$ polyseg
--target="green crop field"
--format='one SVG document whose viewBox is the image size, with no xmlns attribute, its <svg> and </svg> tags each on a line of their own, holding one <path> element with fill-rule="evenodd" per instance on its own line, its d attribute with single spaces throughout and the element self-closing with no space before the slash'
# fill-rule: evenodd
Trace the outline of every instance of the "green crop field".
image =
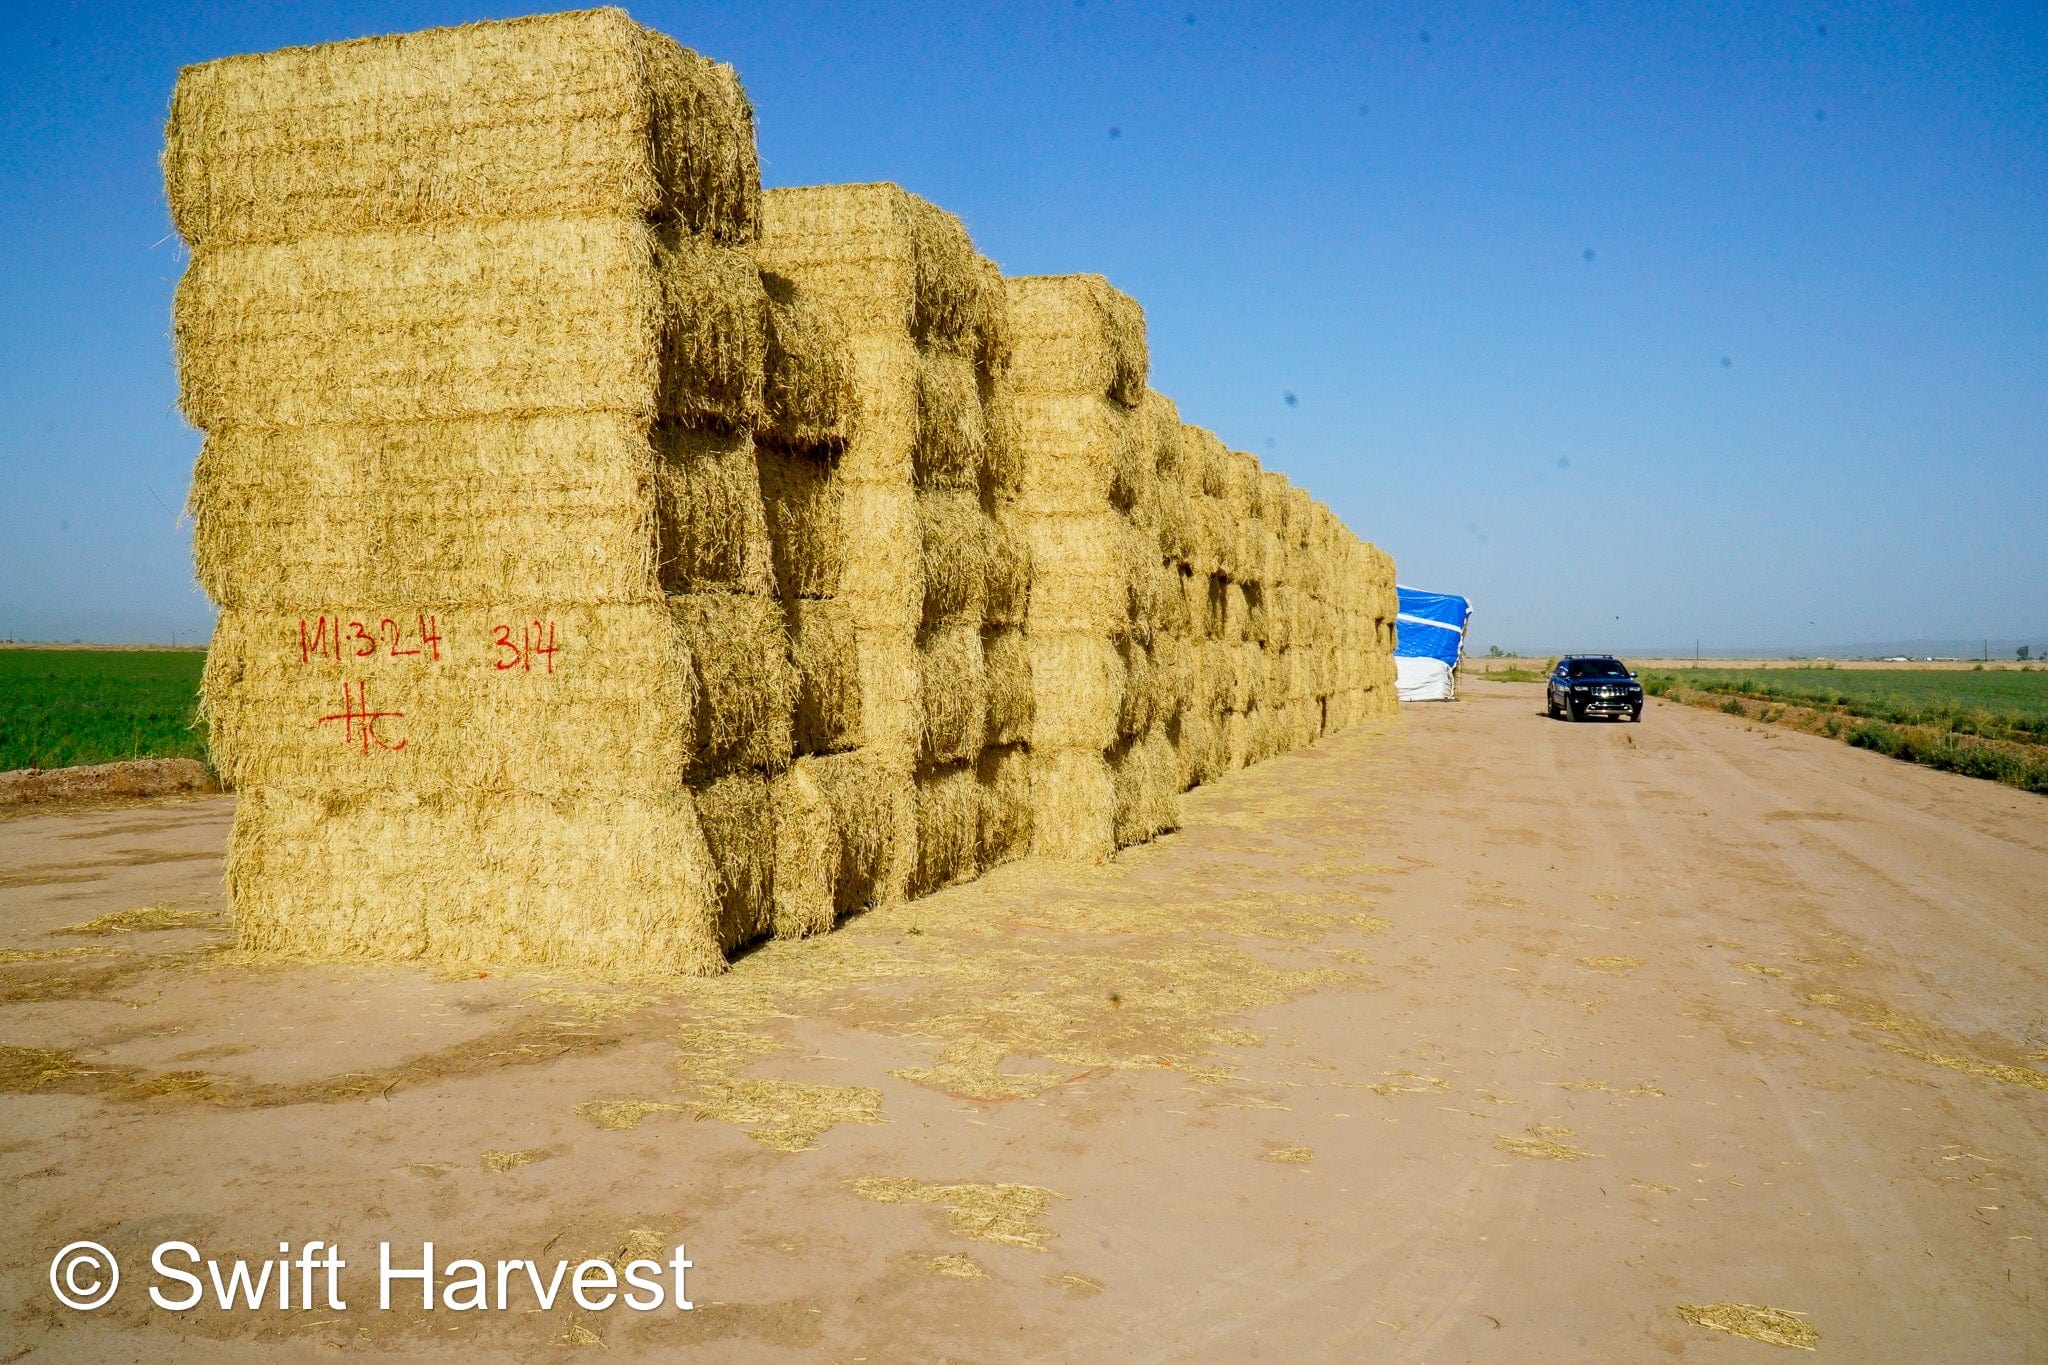
<svg viewBox="0 0 2048 1365">
<path fill-rule="evenodd" d="M 1648 672 L 1643 679 L 1649 693 L 1711 706 L 1750 718 L 1791 723 L 1905 760 L 2003 782 L 2031 791 L 2048 792 L 2048 670 L 1982 670 L 1773 668 L 1760 670 L 1678 669 Z"/>
<path fill-rule="evenodd" d="M 1929 725 L 1956 732 L 2048 743 L 2048 670 L 1877 670 L 1772 668 L 1763 670 L 1678 669 L 1651 673 L 1646 680 L 1656 692 L 1675 684 L 1706 692 L 1759 697 L 1793 704 L 1839 710 L 1853 716 L 1910 725 Z"/>
<path fill-rule="evenodd" d="M 206 658 L 204 650 L 8 649 L 0 649 L 0 772 L 29 767 L 47 768 L 137 759 L 205 756 L 204 732 L 194 728 L 199 678 Z"/>
</svg>

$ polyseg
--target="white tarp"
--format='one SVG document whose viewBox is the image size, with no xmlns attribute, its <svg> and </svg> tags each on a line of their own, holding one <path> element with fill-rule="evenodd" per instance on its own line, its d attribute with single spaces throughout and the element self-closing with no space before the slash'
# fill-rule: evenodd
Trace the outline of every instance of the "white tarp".
<svg viewBox="0 0 2048 1365">
<path fill-rule="evenodd" d="M 1436 658 L 1397 656 L 1395 660 L 1397 675 L 1397 696 L 1400 701 L 1454 701 L 1454 671 L 1450 664 Z"/>
</svg>

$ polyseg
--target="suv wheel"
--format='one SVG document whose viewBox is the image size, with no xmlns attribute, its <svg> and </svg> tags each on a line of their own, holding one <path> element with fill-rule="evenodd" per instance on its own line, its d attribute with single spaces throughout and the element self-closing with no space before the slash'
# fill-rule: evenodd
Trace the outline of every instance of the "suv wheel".
<svg viewBox="0 0 2048 1365">
<path fill-rule="evenodd" d="M 1555 720 L 1559 718 L 1559 708 L 1553 692 L 1546 688 L 1546 709 L 1549 718 Z"/>
</svg>

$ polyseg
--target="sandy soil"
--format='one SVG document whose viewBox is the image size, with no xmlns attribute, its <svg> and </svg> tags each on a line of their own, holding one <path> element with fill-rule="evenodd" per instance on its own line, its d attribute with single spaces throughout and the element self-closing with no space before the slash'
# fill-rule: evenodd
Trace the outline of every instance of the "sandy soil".
<svg viewBox="0 0 2048 1365">
<path fill-rule="evenodd" d="M 0 1177 L 0 1359 L 300 1359 L 358 1351 L 548 1359 L 600 1341 L 616 1356 L 704 1346 L 727 1358 L 1738 1359 L 1774 1349 L 1693 1323 L 1680 1306 L 1768 1306 L 1838 1360 L 2038 1360 L 2048 1355 L 2048 800 L 1712 713 L 1656 703 L 1640 726 L 1546 722 L 1537 687 L 1470 682 L 1464 703 L 1412 710 L 1384 734 L 1355 732 L 1194 795 L 1184 832 L 1099 869 L 1016 868 L 802 945 L 769 945 L 716 981 L 639 994 L 529 978 L 246 962 L 229 947 L 216 887 L 231 798 L 0 823 Z M 626 1260 L 688 1244 L 693 1312 L 538 1311 L 516 1281 L 506 1311 L 376 1309 L 377 1242 L 412 1262 L 428 1238 L 440 1257 Z M 315 1237 L 343 1245 L 347 1311 L 156 1309 L 149 1249 L 171 1238 L 253 1261 Z M 111 1247 L 127 1271 L 114 1302 L 88 1315 L 58 1307 L 45 1278 L 54 1251 L 84 1237 Z"/>
</svg>

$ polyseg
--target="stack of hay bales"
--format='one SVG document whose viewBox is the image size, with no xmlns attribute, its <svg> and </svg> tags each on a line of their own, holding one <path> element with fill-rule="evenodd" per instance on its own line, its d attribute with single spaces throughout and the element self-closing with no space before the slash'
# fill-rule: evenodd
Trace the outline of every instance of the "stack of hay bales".
<svg viewBox="0 0 2048 1365">
<path fill-rule="evenodd" d="M 194 254 L 174 305 L 181 406 L 206 435 L 191 496 L 199 579 L 222 608 L 202 690 L 217 767 L 242 792 L 229 852 L 229 885 L 245 946 L 314 956 L 489 961 L 624 977 L 715 971 L 746 941 L 823 932 L 847 912 L 952 885 L 1022 852 L 1094 858 L 1176 827 L 1179 792 L 1392 708 L 1393 563 L 1318 504 L 1148 391 L 1144 315 L 1094 275 L 1003 280 L 954 217 L 890 184 L 760 192 L 751 109 L 733 73 L 605 9 L 226 59 L 181 73 L 164 161 L 172 214 Z"/>
<path fill-rule="evenodd" d="M 1137 304 L 1096 275 L 1008 279 L 1014 357 L 1008 386 L 1021 469 L 1017 513 L 1031 549 L 1031 584 L 1026 630 L 1035 685 L 1030 748 L 1034 851 L 1062 858 L 1094 858 L 1177 826 L 1181 770 L 1170 734 L 1182 694 L 1170 646 L 1164 669 L 1154 645 L 1157 615 L 1166 580 L 1154 484 L 1169 406 L 1146 407 L 1147 355 L 1143 315 Z"/>
<path fill-rule="evenodd" d="M 241 791 L 229 856 L 230 892 L 245 945 L 318 955 L 506 961 L 623 976 L 720 969 L 725 951 L 769 929 L 763 789 L 792 753 L 792 682 L 750 432 L 770 425 L 764 382 L 768 307 L 750 251 L 760 211 L 752 112 L 733 72 L 603 9 L 225 59 L 180 74 L 165 159 L 169 203 L 193 255 L 174 305 L 181 406 L 207 436 L 191 492 L 200 580 L 223 608 L 203 687 L 217 766 Z"/>
<path fill-rule="evenodd" d="M 856 419 L 845 445 L 808 495 L 832 523 L 811 535 L 834 557 L 836 628 L 850 644 L 837 655 L 860 699 L 859 735 L 842 737 L 876 807 L 860 819 L 879 839 L 881 864 L 870 899 L 889 900 L 971 878 L 983 867 L 1021 851 L 1021 753 L 1028 690 L 1016 674 L 1023 661 L 1012 639 L 1029 573 L 999 516 L 1013 484 L 997 390 L 1005 364 L 1005 305 L 996 268 L 977 253 L 959 220 L 891 184 L 776 189 L 766 196 L 759 257 L 765 269 L 803 289 L 845 340 Z"/>
</svg>

